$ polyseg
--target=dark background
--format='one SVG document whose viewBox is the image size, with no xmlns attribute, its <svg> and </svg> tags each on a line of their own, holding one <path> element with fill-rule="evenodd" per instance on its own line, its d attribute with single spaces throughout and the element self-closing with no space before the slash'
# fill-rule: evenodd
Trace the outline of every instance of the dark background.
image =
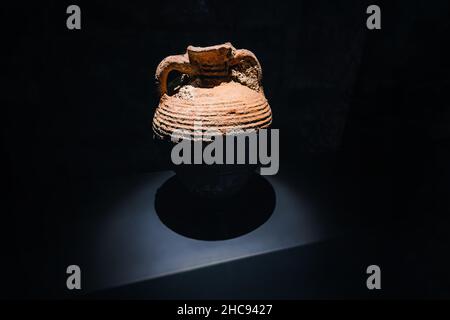
<svg viewBox="0 0 450 320">
<path fill-rule="evenodd" d="M 371 250 L 379 253 L 385 263 L 393 265 L 391 277 L 403 279 L 385 291 L 385 297 L 450 297 L 449 258 L 450 170 L 448 165 L 450 157 L 449 49 L 448 40 L 450 5 L 448 1 L 270 1 L 198 1 L 75 1 L 49 1 L 2 5 L 2 18 L 6 39 L 3 54 L 5 83 L 1 97 L 4 189 L 2 210 L 2 297 L 60 297 L 60 288 L 54 288 L 55 274 L 61 274 L 57 253 L 65 249 L 49 232 L 72 220 L 85 197 L 96 197 L 91 193 L 97 179 L 134 174 L 164 169 L 156 158 L 152 141 L 151 120 L 159 99 L 154 81 L 155 68 L 165 56 L 184 52 L 188 45 L 206 46 L 230 41 L 236 48 L 247 48 L 256 54 L 263 68 L 263 84 L 274 115 L 273 127 L 281 129 L 281 171 L 303 181 L 310 193 L 320 201 L 330 186 L 325 185 L 319 175 L 330 170 L 339 182 L 353 181 L 358 187 L 349 191 L 335 187 L 334 197 L 354 209 L 346 212 L 346 219 L 376 226 L 371 235 L 356 233 L 338 242 L 310 250 L 323 253 L 323 261 L 317 273 L 338 267 L 332 261 L 347 259 L 350 265 Z M 295 269 L 291 273 L 272 269 L 275 279 L 267 284 L 276 297 L 295 297 Z M 246 280 L 245 287 L 218 292 L 216 297 L 259 297 L 261 291 L 254 281 Z M 341 291 L 334 289 L 314 289 L 308 297 L 368 297 L 366 293 L 344 287 Z M 70 31 L 66 27 L 66 9 L 71 3 L 81 6 L 82 29 Z M 368 30 L 366 9 L 369 4 L 379 4 L 382 15 L 382 30 Z M 197 291 L 182 290 L 199 281 L 194 274 L 181 281 L 181 292 L 202 298 Z M 326 255 L 337 248 L 345 255 L 335 259 Z M 161 291 L 153 297 L 173 297 Z M 296 263 L 287 263 L 293 270 Z"/>
</svg>

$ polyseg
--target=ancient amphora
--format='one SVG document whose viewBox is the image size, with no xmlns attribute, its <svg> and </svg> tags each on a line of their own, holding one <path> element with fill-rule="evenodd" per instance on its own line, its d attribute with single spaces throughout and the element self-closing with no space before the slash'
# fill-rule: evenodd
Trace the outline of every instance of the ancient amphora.
<svg viewBox="0 0 450 320">
<path fill-rule="evenodd" d="M 170 154 L 170 150 L 181 138 L 202 143 L 203 148 L 212 141 L 210 132 L 226 137 L 256 131 L 270 127 L 272 120 L 271 109 L 265 97 L 261 83 L 262 71 L 260 64 L 253 53 L 244 49 L 236 49 L 229 43 L 207 47 L 199 47 L 189 46 L 185 54 L 169 56 L 162 60 L 155 72 L 161 98 L 153 119 L 153 128 L 154 138 L 158 144 L 165 146 L 164 151 L 166 156 Z M 192 164 L 184 163 L 173 167 L 180 179 L 189 190 L 198 195 L 209 197 L 218 197 L 230 195 L 239 190 L 244 185 L 255 166 L 225 162 L 225 154 L 223 162 L 218 161 L 213 164 L 193 164 L 195 147 L 192 147 Z M 171 71 L 176 71 L 174 80 L 168 85 L 168 78 Z"/>
</svg>

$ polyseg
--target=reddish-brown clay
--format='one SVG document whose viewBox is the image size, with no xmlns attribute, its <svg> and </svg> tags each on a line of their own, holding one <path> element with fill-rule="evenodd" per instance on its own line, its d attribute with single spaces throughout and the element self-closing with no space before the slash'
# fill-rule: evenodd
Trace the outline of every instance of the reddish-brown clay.
<svg viewBox="0 0 450 320">
<path fill-rule="evenodd" d="M 176 130 L 184 130 L 186 138 L 197 140 L 209 140 L 202 135 L 202 131 L 211 130 L 226 135 L 241 130 L 251 129 L 255 130 L 269 127 L 272 121 L 271 109 L 265 97 L 261 83 L 262 74 L 261 66 L 253 53 L 244 49 L 236 49 L 229 43 L 207 47 L 200 47 L 188 46 L 186 54 L 170 56 L 164 59 L 159 65 L 156 72 L 156 79 L 159 85 L 161 98 L 153 119 L 153 130 L 155 138 L 163 140 L 170 139 Z M 177 71 L 182 75 L 179 80 L 182 84 L 171 90 L 167 85 L 168 76 L 171 71 Z"/>
</svg>

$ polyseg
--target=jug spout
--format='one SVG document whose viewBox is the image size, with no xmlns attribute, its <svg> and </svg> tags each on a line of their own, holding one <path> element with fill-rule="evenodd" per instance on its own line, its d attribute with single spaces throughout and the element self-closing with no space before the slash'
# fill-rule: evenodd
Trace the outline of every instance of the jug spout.
<svg viewBox="0 0 450 320">
<path fill-rule="evenodd" d="M 229 62 L 233 57 L 233 53 L 237 50 L 229 43 L 225 43 L 223 44 L 206 47 L 202 47 L 188 46 L 187 51 L 190 63 L 198 68 L 200 74 L 204 76 L 224 77 L 229 75 Z"/>
<path fill-rule="evenodd" d="M 205 47 L 188 46 L 187 50 L 185 54 L 175 55 L 169 56 L 163 59 L 157 68 L 155 76 L 157 83 L 159 84 L 161 97 L 167 93 L 167 79 L 170 72 L 175 70 L 183 74 L 189 75 L 192 81 L 197 81 L 200 87 L 214 87 L 224 82 L 235 81 L 258 92 L 262 91 L 261 83 L 262 73 L 261 67 L 257 59 L 253 53 L 245 49 L 236 49 L 228 42 L 223 44 Z"/>
</svg>

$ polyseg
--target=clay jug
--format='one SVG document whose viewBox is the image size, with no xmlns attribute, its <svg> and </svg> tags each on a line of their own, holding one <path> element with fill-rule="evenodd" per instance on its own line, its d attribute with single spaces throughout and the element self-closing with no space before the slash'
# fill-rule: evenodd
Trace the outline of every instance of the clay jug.
<svg viewBox="0 0 450 320">
<path fill-rule="evenodd" d="M 229 43 L 205 47 L 189 46 L 185 54 L 169 56 L 162 60 L 156 71 L 156 80 L 159 86 L 160 101 L 154 115 L 152 127 L 155 141 L 163 146 L 166 157 L 174 143 L 172 137 L 180 135 L 180 129 L 183 133 L 182 138 L 207 144 L 212 141 L 202 133 L 212 129 L 224 136 L 235 134 L 239 130 L 257 130 L 270 127 L 272 120 L 272 113 L 263 91 L 262 82 L 262 70 L 259 61 L 252 52 L 244 49 L 236 49 Z M 190 191 L 201 196 L 216 197 L 231 195 L 242 187 L 255 167 L 247 165 L 214 164 L 210 165 L 182 164 L 173 167 L 180 179 Z M 168 76 L 173 71 L 178 71 L 172 85 L 168 84 Z"/>
</svg>

